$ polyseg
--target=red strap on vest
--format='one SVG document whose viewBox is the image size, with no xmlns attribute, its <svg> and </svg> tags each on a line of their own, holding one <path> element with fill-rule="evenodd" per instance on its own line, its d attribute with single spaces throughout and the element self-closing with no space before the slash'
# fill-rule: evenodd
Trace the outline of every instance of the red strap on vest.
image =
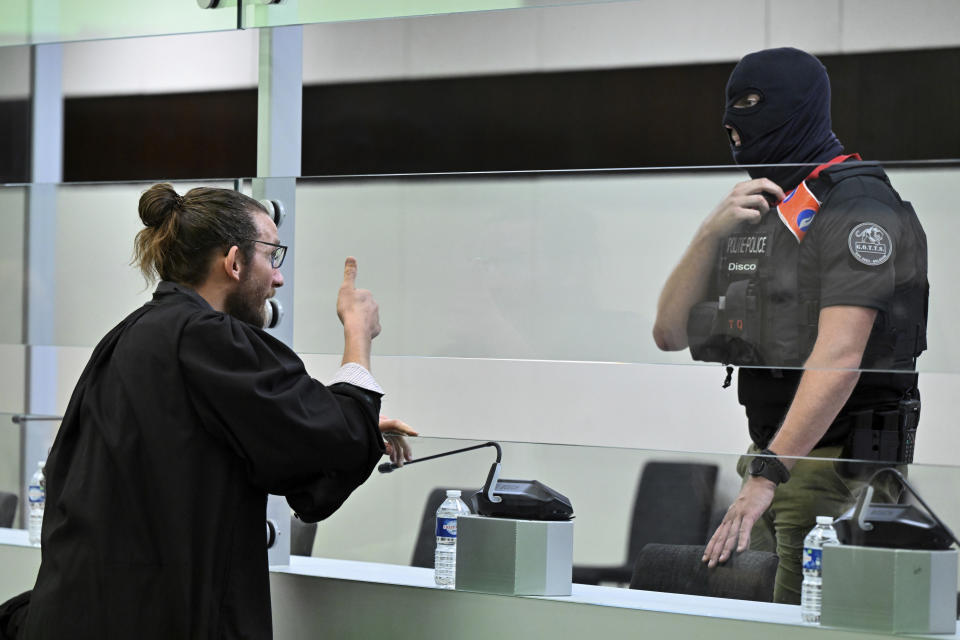
<svg viewBox="0 0 960 640">
<path fill-rule="evenodd" d="M 862 160 L 861 156 L 857 153 L 853 153 L 855 154 L 840 155 L 817 167 L 807 176 L 806 180 L 816 179 L 819 175 L 821 171 L 835 164 L 843 162 L 848 159 L 853 158 L 858 161 Z"/>
</svg>

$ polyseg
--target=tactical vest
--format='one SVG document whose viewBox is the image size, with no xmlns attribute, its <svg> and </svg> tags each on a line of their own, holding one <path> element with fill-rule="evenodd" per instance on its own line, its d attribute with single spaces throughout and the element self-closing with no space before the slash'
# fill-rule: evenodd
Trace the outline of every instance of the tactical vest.
<svg viewBox="0 0 960 640">
<path fill-rule="evenodd" d="M 819 300 L 803 295 L 798 280 L 800 242 L 817 209 L 826 206 L 833 188 L 842 180 L 856 176 L 868 176 L 882 180 L 891 191 L 884 172 L 876 163 L 857 163 L 835 166 L 819 178 L 827 186 L 818 203 L 803 183 L 781 203 L 781 208 L 793 207 L 789 217 L 772 208 L 756 225 L 743 224 L 725 239 L 720 248 L 716 273 L 719 298 L 694 305 L 688 319 L 688 341 L 692 357 L 696 360 L 746 366 L 801 367 L 811 351 L 816 338 L 820 307 Z M 896 197 L 905 220 L 904 230 L 916 238 L 916 271 L 922 274 L 922 287 L 915 283 L 895 290 L 890 312 L 878 314 L 864 355 L 862 367 L 873 369 L 914 369 L 915 358 L 926 348 L 927 287 L 926 282 L 926 238 L 911 205 Z"/>
</svg>

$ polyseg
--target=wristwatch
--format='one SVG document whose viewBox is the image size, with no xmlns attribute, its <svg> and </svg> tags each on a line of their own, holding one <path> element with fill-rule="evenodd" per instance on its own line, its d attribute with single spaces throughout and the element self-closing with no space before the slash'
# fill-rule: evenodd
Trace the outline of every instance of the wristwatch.
<svg viewBox="0 0 960 640">
<path fill-rule="evenodd" d="M 775 453 L 768 449 L 765 449 L 759 453 L 766 457 L 755 456 L 750 462 L 748 468 L 749 475 L 763 477 L 773 482 L 777 485 L 787 482 L 790 478 L 790 474 L 787 468 L 779 459 Z"/>
</svg>

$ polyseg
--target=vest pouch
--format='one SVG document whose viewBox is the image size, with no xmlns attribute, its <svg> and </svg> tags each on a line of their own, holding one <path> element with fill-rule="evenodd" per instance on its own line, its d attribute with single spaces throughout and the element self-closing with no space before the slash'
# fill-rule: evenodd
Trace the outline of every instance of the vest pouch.
<svg viewBox="0 0 960 640">
<path fill-rule="evenodd" d="M 727 339 L 719 330 L 721 321 L 718 301 L 708 301 L 696 304 L 692 307 L 688 317 L 687 329 L 689 350 L 693 359 L 706 362 L 727 362 Z"/>
<path fill-rule="evenodd" d="M 759 319 L 756 297 L 752 293 L 752 283 L 746 279 L 728 285 L 727 294 L 719 302 L 702 302 L 693 306 L 688 317 L 687 329 L 689 346 L 692 358 L 699 361 L 738 365 L 761 365 L 763 362 L 755 341 Z"/>
<path fill-rule="evenodd" d="M 756 284 L 751 278 L 733 282 L 728 286 L 723 301 L 723 307 L 720 312 L 721 320 L 719 329 L 727 338 L 728 358 L 727 363 L 738 365 L 761 365 L 765 363 L 759 348 L 761 328 L 758 297 L 755 292 Z"/>
</svg>

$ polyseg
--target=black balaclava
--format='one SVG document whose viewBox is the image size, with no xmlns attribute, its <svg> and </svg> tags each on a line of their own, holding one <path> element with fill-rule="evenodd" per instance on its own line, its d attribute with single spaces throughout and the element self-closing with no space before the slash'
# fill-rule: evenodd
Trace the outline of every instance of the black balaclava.
<svg viewBox="0 0 960 640">
<path fill-rule="evenodd" d="M 726 103 L 723 124 L 735 127 L 740 137 L 741 147 L 730 146 L 737 164 L 775 165 L 782 163 L 823 163 L 842 153 L 843 147 L 831 129 L 829 80 L 825 67 L 812 55 L 794 48 L 777 48 L 751 53 L 742 58 L 731 74 L 726 87 Z M 748 168 L 751 178 L 768 177 L 786 191 L 796 186 L 814 167 L 764 166 Z M 761 96 L 760 102 L 752 107 L 734 109 L 733 104 L 746 94 L 755 92 Z"/>
</svg>

